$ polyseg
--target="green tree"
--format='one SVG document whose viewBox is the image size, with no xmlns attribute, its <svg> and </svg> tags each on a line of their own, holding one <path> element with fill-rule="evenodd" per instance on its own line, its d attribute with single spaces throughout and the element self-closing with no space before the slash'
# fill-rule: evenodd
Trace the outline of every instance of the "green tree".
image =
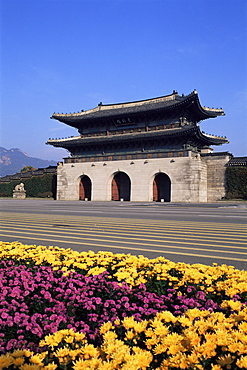
<svg viewBox="0 0 247 370">
<path fill-rule="evenodd" d="M 31 166 L 26 166 L 24 167 L 19 171 L 22 173 L 24 173 L 30 171 L 34 171 L 37 169 Z"/>
<path fill-rule="evenodd" d="M 226 173 L 226 191 L 227 189 L 226 195 L 227 199 L 247 199 L 247 167 L 243 166 L 240 166 L 236 167 L 228 167 Z"/>
<path fill-rule="evenodd" d="M 33 176 L 29 178 L 23 178 L 20 180 L 12 180 L 8 182 L 4 182 L 0 183 L 0 197 L 12 197 L 15 186 L 23 181 L 26 192 L 27 197 L 50 198 L 56 198 L 56 174 L 45 174 L 40 176 Z"/>
</svg>

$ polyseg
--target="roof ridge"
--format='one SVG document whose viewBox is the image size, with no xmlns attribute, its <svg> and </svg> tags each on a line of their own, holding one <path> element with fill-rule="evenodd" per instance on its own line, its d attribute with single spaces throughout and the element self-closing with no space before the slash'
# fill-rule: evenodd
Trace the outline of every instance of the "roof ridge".
<svg viewBox="0 0 247 370">
<path fill-rule="evenodd" d="M 182 101 L 187 99 L 196 94 L 197 95 L 198 94 L 196 90 L 187 95 L 181 94 L 183 95 L 179 95 L 177 91 L 175 90 L 174 89 L 172 94 L 151 98 L 121 103 L 102 104 L 104 103 L 101 102 L 99 103 L 97 107 L 86 110 L 82 110 L 78 112 L 70 113 L 55 113 L 55 111 L 51 117 L 51 118 L 55 118 L 57 116 L 62 116 L 64 117 L 73 115 L 74 116 L 84 116 L 91 113 L 99 111 L 108 110 L 118 108 L 132 107 L 137 106 L 155 103 L 160 103 L 166 101 Z"/>
</svg>

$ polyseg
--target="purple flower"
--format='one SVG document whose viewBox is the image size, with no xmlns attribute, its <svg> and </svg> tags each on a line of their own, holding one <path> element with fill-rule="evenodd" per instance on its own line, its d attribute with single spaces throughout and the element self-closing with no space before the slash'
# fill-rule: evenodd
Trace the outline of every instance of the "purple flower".
<svg viewBox="0 0 247 370">
<path fill-rule="evenodd" d="M 197 298 L 201 300 L 205 300 L 206 293 L 202 291 L 198 291 L 195 296 Z"/>
</svg>

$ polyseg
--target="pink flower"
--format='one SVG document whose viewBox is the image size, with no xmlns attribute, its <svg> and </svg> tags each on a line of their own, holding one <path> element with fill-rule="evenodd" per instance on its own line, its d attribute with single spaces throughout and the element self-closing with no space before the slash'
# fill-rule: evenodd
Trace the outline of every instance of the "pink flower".
<svg viewBox="0 0 247 370">
<path fill-rule="evenodd" d="M 44 297 L 44 298 L 48 300 L 49 299 L 51 298 L 51 294 L 49 292 L 45 292 Z"/>
</svg>

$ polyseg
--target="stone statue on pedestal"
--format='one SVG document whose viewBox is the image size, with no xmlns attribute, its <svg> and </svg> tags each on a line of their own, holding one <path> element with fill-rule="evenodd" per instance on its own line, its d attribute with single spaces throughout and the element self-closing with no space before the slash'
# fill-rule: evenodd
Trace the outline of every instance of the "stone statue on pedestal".
<svg viewBox="0 0 247 370">
<path fill-rule="evenodd" d="M 17 185 L 16 185 L 14 190 L 13 191 L 13 198 L 18 199 L 25 199 L 26 197 L 26 190 L 24 189 L 24 185 L 25 184 L 21 183 Z"/>
</svg>

